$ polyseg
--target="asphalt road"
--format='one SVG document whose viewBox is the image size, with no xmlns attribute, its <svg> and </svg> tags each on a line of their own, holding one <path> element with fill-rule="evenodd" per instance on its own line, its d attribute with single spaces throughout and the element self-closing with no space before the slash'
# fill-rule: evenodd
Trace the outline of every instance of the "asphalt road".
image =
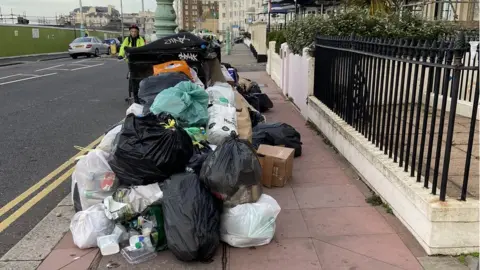
<svg viewBox="0 0 480 270">
<path fill-rule="evenodd" d="M 97 58 L 93 59 L 65 59 L 0 67 L 0 208 L 4 206 L 77 153 L 75 145 L 86 146 L 103 134 L 108 128 L 124 117 L 127 106 L 124 100 L 128 93 L 126 76 L 128 69 L 125 63 L 109 58 Z M 0 257 L 26 234 L 70 192 L 70 180 L 67 180 L 19 218 L 0 234 Z M 32 195 L 0 218 L 1 223 L 33 195 Z"/>
</svg>

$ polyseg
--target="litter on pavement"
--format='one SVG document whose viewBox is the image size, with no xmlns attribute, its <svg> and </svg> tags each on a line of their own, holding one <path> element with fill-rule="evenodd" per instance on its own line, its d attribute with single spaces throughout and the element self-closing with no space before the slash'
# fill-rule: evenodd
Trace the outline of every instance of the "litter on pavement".
<svg viewBox="0 0 480 270">
<path fill-rule="evenodd" d="M 239 76 L 235 68 L 227 63 L 221 63 L 212 52 L 212 44 L 202 44 L 205 56 L 200 64 L 178 59 L 171 59 L 152 65 L 134 92 L 136 102 L 127 109 L 125 119 L 108 131 L 96 149 L 88 149 L 88 154 L 78 160 L 72 178 L 72 198 L 76 212 L 70 226 L 74 243 L 81 249 L 98 247 L 104 257 L 120 253 L 129 264 L 138 264 L 155 258 L 159 252 L 172 252 L 178 260 L 210 262 L 222 242 L 236 248 L 246 248 L 270 244 L 275 234 L 275 221 L 281 210 L 275 199 L 263 193 L 263 188 L 282 187 L 292 178 L 293 157 L 301 155 L 301 135 L 292 127 L 283 123 L 267 123 L 262 113 L 273 108 L 273 104 L 257 83 Z M 131 50 L 130 65 L 131 73 L 135 64 L 135 51 Z M 203 41 L 190 37 L 192 46 Z M 152 51 L 159 40 L 148 45 Z M 189 47 L 182 52 L 187 55 Z"/>
</svg>

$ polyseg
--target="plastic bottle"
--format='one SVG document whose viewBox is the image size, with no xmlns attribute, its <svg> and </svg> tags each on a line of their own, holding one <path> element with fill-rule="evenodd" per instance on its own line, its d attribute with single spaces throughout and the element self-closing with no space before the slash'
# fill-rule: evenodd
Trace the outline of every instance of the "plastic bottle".
<svg viewBox="0 0 480 270">
<path fill-rule="evenodd" d="M 129 241 L 130 247 L 139 249 L 137 243 L 140 243 L 140 248 L 143 247 L 153 247 L 149 236 L 146 237 L 142 235 L 135 235 L 131 237 L 130 237 Z"/>
</svg>

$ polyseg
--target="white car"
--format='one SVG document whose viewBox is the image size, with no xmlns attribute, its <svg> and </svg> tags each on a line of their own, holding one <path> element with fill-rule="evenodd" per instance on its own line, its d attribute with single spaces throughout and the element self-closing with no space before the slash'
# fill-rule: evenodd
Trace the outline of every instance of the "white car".
<svg viewBox="0 0 480 270">
<path fill-rule="evenodd" d="M 89 57 L 93 56 L 97 57 L 103 54 L 108 54 L 109 45 L 104 43 L 99 39 L 95 37 L 81 37 L 74 40 L 69 46 L 69 53 L 72 58 L 75 59 L 79 56 L 85 56 Z"/>
</svg>

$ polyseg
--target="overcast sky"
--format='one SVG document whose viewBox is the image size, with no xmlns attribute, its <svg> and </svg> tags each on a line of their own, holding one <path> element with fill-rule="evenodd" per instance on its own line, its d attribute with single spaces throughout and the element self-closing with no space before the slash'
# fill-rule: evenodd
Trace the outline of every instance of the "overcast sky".
<svg viewBox="0 0 480 270">
<path fill-rule="evenodd" d="M 0 0 L 0 6 L 2 15 L 10 14 L 13 8 L 13 14 L 22 14 L 26 11 L 27 16 L 38 16 L 55 17 L 56 14 L 67 14 L 75 8 L 79 7 L 79 0 Z M 120 10 L 120 0 L 82 0 L 82 6 L 103 6 L 114 5 L 117 10 Z M 137 12 L 141 11 L 141 0 L 123 0 L 123 12 L 128 13 Z M 145 10 L 155 11 L 156 5 L 156 0 L 144 0 Z"/>
</svg>

